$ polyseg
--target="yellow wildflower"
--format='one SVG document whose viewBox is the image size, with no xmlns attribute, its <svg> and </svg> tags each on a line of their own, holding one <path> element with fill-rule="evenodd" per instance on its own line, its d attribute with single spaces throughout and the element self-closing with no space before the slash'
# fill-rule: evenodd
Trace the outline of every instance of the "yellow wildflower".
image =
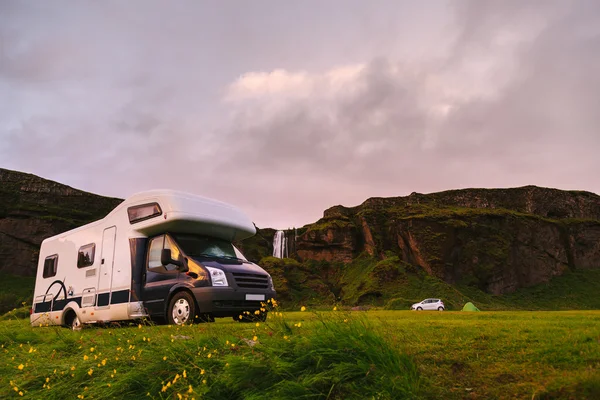
<svg viewBox="0 0 600 400">
<path fill-rule="evenodd" d="M 207 358 L 211 358 L 212 356 L 212 355 L 210 352 L 207 356 Z"/>
<path fill-rule="evenodd" d="M 205 383 L 207 382 L 205 378 L 203 381 L 202 379 L 202 383 L 205 384 L 207 384 Z"/>
<path fill-rule="evenodd" d="M 335 305 L 333 308 L 333 311 L 337 311 L 337 307 Z"/>
<path fill-rule="evenodd" d="M 186 370 L 184 370 L 182 374 L 183 376 L 183 378 L 187 378 Z"/>
<path fill-rule="evenodd" d="M 203 369 L 201 369 L 200 373 L 201 375 L 205 374 L 205 370 Z"/>
<path fill-rule="evenodd" d="M 260 325 L 261 324 L 257 322 L 256 325 L 256 327 L 259 327 Z"/>
<path fill-rule="evenodd" d="M 83 358 L 85 362 L 86 359 L 87 361 L 89 357 L 86 355 L 85 354 Z"/>
<path fill-rule="evenodd" d="M 88 376 L 89 374 L 91 376 L 93 373 L 93 369 L 90 368 L 88 372 Z"/>
<path fill-rule="evenodd" d="M 182 398 L 181 394 L 177 393 L 178 399 L 181 400 Z"/>
<path fill-rule="evenodd" d="M 189 393 L 193 393 L 193 389 L 192 385 L 189 385 L 188 392 Z"/>
<path fill-rule="evenodd" d="M 303 307 L 302 305 L 301 310 L 303 313 L 306 309 L 306 307 L 304 306 Z"/>
<path fill-rule="evenodd" d="M 163 361 L 166 361 L 167 359 L 167 358 L 165 355 L 163 358 Z"/>
<path fill-rule="evenodd" d="M 257 341 L 258 340 L 257 336 L 254 336 L 253 339 L 253 341 Z"/>
<path fill-rule="evenodd" d="M 21 364 L 17 367 L 19 370 L 23 370 L 24 366 L 25 365 Z"/>
</svg>

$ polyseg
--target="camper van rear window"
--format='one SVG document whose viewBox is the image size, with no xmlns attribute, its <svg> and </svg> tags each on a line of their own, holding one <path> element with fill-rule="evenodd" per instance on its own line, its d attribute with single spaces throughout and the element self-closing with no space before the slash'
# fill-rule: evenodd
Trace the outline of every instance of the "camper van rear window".
<svg viewBox="0 0 600 400">
<path fill-rule="evenodd" d="M 57 272 L 57 267 L 58 255 L 53 255 L 46 258 L 44 264 L 43 274 L 43 278 L 47 278 L 55 276 Z"/>
<path fill-rule="evenodd" d="M 94 262 L 95 250 L 95 244 L 89 244 L 83 246 L 79 249 L 78 256 L 77 267 L 82 268 L 92 266 Z"/>
<path fill-rule="evenodd" d="M 128 214 L 130 223 L 133 224 L 162 214 L 160 206 L 156 203 L 142 205 L 129 207 L 128 210 Z"/>
</svg>

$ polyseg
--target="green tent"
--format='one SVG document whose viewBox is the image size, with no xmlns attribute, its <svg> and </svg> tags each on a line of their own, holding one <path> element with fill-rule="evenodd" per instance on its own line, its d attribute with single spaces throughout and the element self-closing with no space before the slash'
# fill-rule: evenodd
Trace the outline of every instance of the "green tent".
<svg viewBox="0 0 600 400">
<path fill-rule="evenodd" d="M 465 304 L 462 310 L 463 311 L 480 311 L 473 303 L 469 302 Z"/>
</svg>

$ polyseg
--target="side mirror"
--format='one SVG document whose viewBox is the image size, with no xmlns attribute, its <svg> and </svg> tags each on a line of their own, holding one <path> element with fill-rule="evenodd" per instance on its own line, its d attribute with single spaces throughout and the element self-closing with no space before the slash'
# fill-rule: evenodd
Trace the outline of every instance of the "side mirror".
<svg viewBox="0 0 600 400">
<path fill-rule="evenodd" d="M 164 266 L 171 264 L 181 267 L 183 264 L 181 260 L 174 260 L 172 259 L 171 250 L 169 249 L 163 249 L 161 252 L 161 264 Z"/>
</svg>

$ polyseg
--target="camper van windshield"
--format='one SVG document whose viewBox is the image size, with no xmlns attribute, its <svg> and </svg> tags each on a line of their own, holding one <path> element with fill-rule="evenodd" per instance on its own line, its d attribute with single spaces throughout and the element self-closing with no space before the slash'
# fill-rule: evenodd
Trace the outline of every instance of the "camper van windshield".
<svg viewBox="0 0 600 400">
<path fill-rule="evenodd" d="M 225 240 L 202 236 L 175 234 L 174 237 L 179 245 L 186 254 L 191 257 L 212 257 L 232 259 L 246 260 L 239 250 L 234 247 L 231 242 Z"/>
</svg>

